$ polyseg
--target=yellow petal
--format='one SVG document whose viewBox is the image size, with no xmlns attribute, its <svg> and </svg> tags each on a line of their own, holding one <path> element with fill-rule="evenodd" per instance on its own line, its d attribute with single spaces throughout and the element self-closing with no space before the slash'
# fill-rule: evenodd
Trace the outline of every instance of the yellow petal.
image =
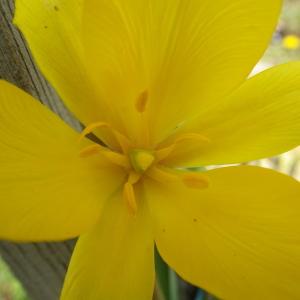
<svg viewBox="0 0 300 300">
<path fill-rule="evenodd" d="M 226 167 L 205 173 L 211 180 L 210 187 L 204 190 L 189 189 L 184 186 L 170 183 L 163 185 L 152 182 L 148 182 L 146 193 L 154 222 L 155 239 L 159 250 L 164 259 L 184 278 L 194 284 L 200 286 L 221 298 L 235 300 L 272 299 L 277 300 L 284 299 L 295 300 L 300 299 L 300 184 L 292 178 L 274 171 L 256 167 Z"/>
<path fill-rule="evenodd" d="M 154 256 L 153 251 L 154 247 L 152 234 L 148 216 L 143 205 L 140 205 L 136 215 L 134 216 L 129 212 L 125 203 L 119 193 L 107 203 L 100 221 L 93 231 L 81 236 L 75 248 L 68 271 L 63 290 L 61 300 L 93 300 L 97 299 L 114 300 L 151 300 L 154 286 Z"/>
<path fill-rule="evenodd" d="M 69 108 L 83 123 L 88 124 L 95 121 L 104 120 L 109 113 L 108 109 L 102 106 L 103 101 L 100 100 L 92 85 L 85 67 L 84 48 L 83 50 L 81 36 L 82 26 L 81 22 L 83 0 L 29 0 L 16 0 L 16 10 L 14 22 L 19 28 L 25 36 L 35 60 L 45 76 L 56 89 L 65 103 Z"/>
<path fill-rule="evenodd" d="M 245 79 L 267 46 L 276 22 L 281 3 L 281 0 L 220 0 L 216 1 L 202 0 L 183 1 L 179 0 L 145 0 L 109 1 L 87 0 L 85 6 L 83 23 L 86 52 L 89 58 L 89 69 L 103 98 L 107 100 L 121 120 L 117 127 L 124 127 L 129 135 L 135 138 L 139 135 L 141 119 L 148 119 L 152 141 L 158 141 L 183 121 L 196 114 L 204 107 L 213 103 L 220 103 L 222 99 Z"/>
<path fill-rule="evenodd" d="M 300 62 L 294 62 L 272 68 L 248 80 L 228 98 L 214 107 L 208 108 L 201 113 L 197 119 L 185 125 L 178 134 L 185 132 L 197 132 L 208 138 L 211 142 L 201 145 L 196 145 L 180 152 L 174 152 L 166 159 L 165 163 L 170 165 L 183 166 L 223 164 L 242 162 L 274 156 L 294 148 L 300 144 Z"/>
<path fill-rule="evenodd" d="M 79 154 L 83 145 L 78 143 L 79 134 L 68 126 L 44 106 L 27 94 L 15 87 L 3 81 L 0 81 L 0 219 L 0 238 L 5 239 L 23 241 L 59 240 L 76 236 L 86 231 L 97 222 L 104 202 L 119 186 L 124 177 L 121 171 L 100 157 L 81 158 Z M 83 144 L 89 145 L 89 141 L 82 141 Z"/>
</svg>

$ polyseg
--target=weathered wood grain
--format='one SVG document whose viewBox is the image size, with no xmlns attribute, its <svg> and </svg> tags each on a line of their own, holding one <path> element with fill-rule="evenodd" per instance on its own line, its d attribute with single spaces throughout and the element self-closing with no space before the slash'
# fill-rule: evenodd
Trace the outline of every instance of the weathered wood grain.
<svg viewBox="0 0 300 300">
<path fill-rule="evenodd" d="M 74 241 L 68 241 L 61 243 L 16 244 L 4 241 L 0 241 L 0 254 L 8 264 L 13 272 L 19 279 L 27 291 L 31 299 L 38 300 L 54 300 L 58 299 L 68 263 L 74 246 Z M 50 86 L 37 68 L 22 36 L 12 24 L 12 19 L 14 8 L 14 0 L 0 0 L 0 78 L 4 79 L 11 82 L 30 93 L 58 114 L 73 127 L 79 129 L 80 125 L 71 115 L 66 109 L 55 92 Z"/>
</svg>

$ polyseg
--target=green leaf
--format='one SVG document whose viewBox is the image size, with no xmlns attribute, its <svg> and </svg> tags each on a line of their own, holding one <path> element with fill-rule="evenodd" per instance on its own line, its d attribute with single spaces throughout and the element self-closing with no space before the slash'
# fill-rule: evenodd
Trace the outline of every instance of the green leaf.
<svg viewBox="0 0 300 300">
<path fill-rule="evenodd" d="M 155 250 L 155 262 L 157 279 L 157 283 L 160 293 L 161 297 L 165 300 L 179 300 L 179 296 L 178 277 L 175 272 L 171 269 L 169 267 L 164 261 L 158 252 L 156 248 Z"/>
</svg>

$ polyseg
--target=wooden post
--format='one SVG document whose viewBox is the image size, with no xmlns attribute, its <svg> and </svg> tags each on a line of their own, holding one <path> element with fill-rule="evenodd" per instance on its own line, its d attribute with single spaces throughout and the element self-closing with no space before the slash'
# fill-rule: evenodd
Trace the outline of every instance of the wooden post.
<svg viewBox="0 0 300 300">
<path fill-rule="evenodd" d="M 66 270 L 74 245 L 75 241 L 67 241 L 63 243 L 46 243 L 24 244 L 16 244 L 4 241 L 0 241 L 0 254 L 8 264 L 13 272 L 22 283 L 31 299 L 36 300 L 58 300 Z M 12 24 L 12 18 L 14 10 L 14 0 L 0 0 L 0 77 L 20 87 L 38 99 L 59 115 L 73 127 L 79 129 L 80 125 L 68 112 L 55 92 L 40 73 L 29 51 L 25 41 L 20 33 Z"/>
</svg>

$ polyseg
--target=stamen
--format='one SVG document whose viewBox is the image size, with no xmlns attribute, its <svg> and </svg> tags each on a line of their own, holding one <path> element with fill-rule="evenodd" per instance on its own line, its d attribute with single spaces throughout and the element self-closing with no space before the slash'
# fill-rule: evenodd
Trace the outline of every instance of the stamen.
<svg viewBox="0 0 300 300">
<path fill-rule="evenodd" d="M 138 97 L 135 104 L 136 109 L 139 113 L 143 113 L 146 109 L 146 108 L 148 101 L 148 91 L 146 90 L 142 92 Z"/>
<path fill-rule="evenodd" d="M 112 134 L 119 144 L 123 152 L 127 153 L 129 149 L 131 146 L 129 139 L 118 131 L 113 128 L 109 123 L 103 122 L 94 122 L 96 123 L 92 123 L 85 128 L 81 133 L 79 139 L 80 142 L 84 137 L 98 128 L 105 128 L 109 129 Z"/>
<path fill-rule="evenodd" d="M 187 134 L 178 135 L 180 136 L 176 138 L 175 143 L 175 144 L 178 143 L 182 142 L 186 140 L 194 140 L 199 141 L 205 143 L 209 143 L 211 140 L 205 136 L 197 133 L 185 133 Z"/>
<path fill-rule="evenodd" d="M 128 138 L 119 132 L 115 130 L 112 131 L 119 144 L 120 145 L 122 150 L 123 150 L 123 152 L 127 154 L 130 148 L 132 148 L 132 145 Z"/>
<path fill-rule="evenodd" d="M 182 180 L 185 185 L 190 188 L 199 189 L 204 189 L 209 187 L 210 183 L 210 181 L 208 177 L 202 174 L 196 173 L 187 173 L 182 176 Z"/>
<path fill-rule="evenodd" d="M 79 154 L 80 157 L 85 158 L 94 155 L 99 154 L 105 156 L 108 160 L 114 164 L 115 164 L 129 170 L 130 168 L 130 164 L 129 160 L 126 156 L 116 152 L 112 151 L 111 151 L 107 148 L 101 146 L 101 145 L 96 144 L 87 147 L 82 150 Z"/>
<path fill-rule="evenodd" d="M 99 154 L 99 152 L 103 151 L 103 147 L 99 145 L 92 145 L 90 146 L 89 146 L 85 148 L 81 151 L 80 150 L 79 156 L 83 158 L 98 154 Z"/>
<path fill-rule="evenodd" d="M 208 177 L 202 174 L 196 173 L 185 173 L 181 172 L 173 171 L 170 169 L 154 166 L 146 173 L 148 177 L 149 177 L 159 182 L 163 183 L 180 181 L 184 183 L 187 187 L 197 189 L 204 189 L 209 187 L 210 181 Z"/>
<path fill-rule="evenodd" d="M 108 123 L 104 122 L 94 122 L 96 123 L 92 123 L 85 128 L 81 133 L 79 137 L 79 141 L 81 141 L 84 137 L 90 133 L 92 133 L 95 129 L 103 127 L 106 128 L 111 128 L 111 127 Z"/>
<path fill-rule="evenodd" d="M 107 150 L 100 153 L 104 154 L 103 155 L 113 163 L 118 165 L 127 169 L 130 169 L 130 163 L 127 157 L 128 156 L 123 155 L 119 153 Z"/>
<path fill-rule="evenodd" d="M 129 176 L 128 181 L 130 184 L 134 184 L 138 182 L 141 177 L 141 176 L 142 175 L 135 172 L 130 172 Z"/>
<path fill-rule="evenodd" d="M 193 140 L 202 144 L 210 143 L 211 140 L 205 136 L 197 133 L 186 133 L 188 134 L 183 134 L 178 136 L 172 144 L 166 147 L 160 149 L 155 152 L 156 157 L 158 162 L 163 160 L 170 156 L 172 152 L 176 151 L 176 147 L 177 147 L 182 143 L 189 140 Z"/>
<path fill-rule="evenodd" d="M 172 145 L 165 148 L 160 149 L 155 152 L 155 155 L 158 162 L 165 159 L 166 158 L 175 150 L 175 144 L 172 144 Z"/>
<path fill-rule="evenodd" d="M 147 109 L 147 105 L 149 101 L 149 93 L 147 89 L 144 90 L 144 91 L 139 94 L 135 102 L 135 107 L 137 111 L 140 115 L 140 121 L 139 119 L 140 125 L 137 127 L 139 128 L 138 137 L 137 141 L 140 147 L 145 147 L 146 149 L 149 145 L 150 136 L 149 129 L 149 115 L 145 113 L 146 109 Z"/>
<path fill-rule="evenodd" d="M 151 168 L 150 168 L 146 174 L 149 177 L 155 180 L 163 183 L 167 182 L 171 182 L 178 181 L 179 178 L 177 174 L 174 173 L 167 169 L 165 171 L 164 169 L 160 167 L 155 166 Z"/>
<path fill-rule="evenodd" d="M 135 195 L 133 186 L 131 183 L 127 182 L 128 183 L 125 183 L 123 190 L 123 197 L 128 207 L 128 208 L 132 215 L 135 215 L 138 209 Z"/>
</svg>

